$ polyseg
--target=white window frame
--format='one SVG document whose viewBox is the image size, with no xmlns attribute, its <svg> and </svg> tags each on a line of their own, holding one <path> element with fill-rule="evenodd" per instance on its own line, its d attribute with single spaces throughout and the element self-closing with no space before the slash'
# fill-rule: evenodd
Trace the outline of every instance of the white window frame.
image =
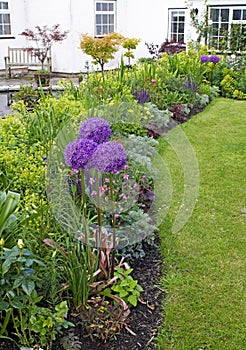
<svg viewBox="0 0 246 350">
<path fill-rule="evenodd" d="M 179 42 L 181 43 L 185 43 L 186 31 L 186 25 L 185 21 L 186 17 L 186 10 L 183 8 L 169 8 L 168 11 L 168 37 L 169 41 Z M 182 17 L 184 17 L 184 21 L 180 22 L 181 21 L 177 21 L 177 28 L 174 29 L 174 24 L 173 17 L 175 13 L 177 13 L 179 18 Z M 179 37 L 182 36 L 183 40 L 179 40 Z M 183 30 L 179 30 L 182 29 L 183 24 Z"/>
<path fill-rule="evenodd" d="M 95 0 L 95 37 L 102 37 L 106 34 L 107 34 L 118 31 L 116 29 L 116 0 Z M 99 10 L 97 5 L 101 3 L 101 9 Z M 108 9 L 103 9 L 103 5 L 104 6 L 108 6 Z M 111 22 L 110 16 L 113 16 L 113 20 Z M 98 18 L 100 18 L 100 22 L 99 24 Z"/>
<path fill-rule="evenodd" d="M 10 5 L 10 1 L 8 0 L 3 0 L 5 1 L 0 1 L 0 38 L 3 38 L 11 36 L 12 33 L 11 28 L 11 20 Z M 9 17 L 9 22 L 2 21 L 2 17 Z M 6 3 L 7 5 L 7 9 L 5 9 L 1 8 L 3 3 Z M 8 28 L 6 27 L 9 27 L 9 32 L 6 33 L 4 29 Z"/>
<path fill-rule="evenodd" d="M 227 50 L 230 51 L 230 35 L 231 29 L 233 24 L 241 24 L 242 26 L 246 26 L 246 18 L 244 21 L 243 19 L 237 20 L 233 20 L 233 11 L 235 10 L 239 10 L 246 11 L 246 6 L 244 5 L 230 6 L 223 5 L 225 6 L 215 6 L 211 5 L 208 9 L 209 13 L 209 24 L 211 27 L 213 23 L 218 23 L 218 31 L 217 39 L 218 43 L 215 43 L 215 39 L 214 39 L 216 36 L 213 37 L 213 35 L 209 33 L 208 36 L 208 45 L 210 49 L 214 46 L 219 52 L 221 48 L 219 44 L 220 39 L 226 39 L 228 44 L 227 45 Z M 219 15 L 220 17 L 218 22 L 217 21 L 213 21 L 211 17 L 211 9 L 215 9 L 219 10 Z M 221 11 L 223 10 L 228 10 L 229 12 L 228 18 L 228 22 L 225 22 L 221 21 Z M 223 34 L 223 29 L 222 25 L 224 24 L 228 24 L 228 32 L 226 36 L 224 32 Z"/>
</svg>

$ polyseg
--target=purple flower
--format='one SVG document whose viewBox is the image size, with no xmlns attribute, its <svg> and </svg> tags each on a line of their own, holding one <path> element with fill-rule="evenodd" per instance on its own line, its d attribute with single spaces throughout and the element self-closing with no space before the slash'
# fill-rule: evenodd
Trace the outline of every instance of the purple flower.
<svg viewBox="0 0 246 350">
<path fill-rule="evenodd" d="M 89 163 L 87 168 L 93 168 L 101 172 L 106 173 L 116 173 L 122 169 L 126 165 L 127 159 L 126 153 L 123 146 L 117 142 L 109 141 L 98 145 L 98 146 Z"/>
<path fill-rule="evenodd" d="M 79 138 L 82 139 L 86 138 L 92 140 L 98 144 L 108 141 L 111 135 L 111 130 L 109 125 L 107 121 L 103 119 L 99 118 L 89 118 L 82 123 L 79 129 Z"/>
<path fill-rule="evenodd" d="M 97 143 L 91 140 L 87 139 L 76 139 L 68 144 L 65 148 L 64 153 L 65 163 L 71 167 L 73 169 L 80 169 L 84 170 L 89 160 L 95 151 L 96 151 L 97 145 L 98 147 Z"/>
<path fill-rule="evenodd" d="M 200 56 L 200 59 L 201 63 L 205 63 L 209 61 L 209 57 L 207 55 L 204 55 Z"/>
<path fill-rule="evenodd" d="M 191 90 L 195 93 L 197 90 L 197 84 L 191 80 L 190 76 L 189 75 L 186 81 L 185 79 L 185 84 L 186 88 Z"/>
<path fill-rule="evenodd" d="M 143 104 L 150 101 L 149 96 L 147 92 L 144 88 L 141 88 L 139 92 L 137 90 L 133 93 L 134 99 L 136 99 L 137 100 L 139 104 Z"/>
<path fill-rule="evenodd" d="M 215 64 L 219 62 L 220 58 L 219 57 L 215 55 L 211 55 L 210 58 L 210 62 L 213 62 Z"/>
</svg>

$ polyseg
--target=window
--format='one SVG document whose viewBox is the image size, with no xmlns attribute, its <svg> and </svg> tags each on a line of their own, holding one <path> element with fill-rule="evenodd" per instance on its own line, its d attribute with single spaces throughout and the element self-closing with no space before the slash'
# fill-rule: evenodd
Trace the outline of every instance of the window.
<svg viewBox="0 0 246 350">
<path fill-rule="evenodd" d="M 103 36 L 103 35 L 111 33 L 115 31 L 115 22 L 116 2 L 114 1 L 96 1 L 95 6 L 95 36 Z"/>
<path fill-rule="evenodd" d="M 173 10 L 169 10 L 169 40 L 172 41 L 182 43 L 184 43 L 185 27 L 185 11 L 183 10 L 175 10 L 171 9 Z"/>
<path fill-rule="evenodd" d="M 10 17 L 9 5 L 8 1 L 0 1 L 0 36 L 6 36 L 11 34 L 11 30 Z"/>
<path fill-rule="evenodd" d="M 209 23 L 210 27 L 209 34 L 209 47 L 212 48 L 213 47 L 219 50 L 240 51 L 246 51 L 246 7 L 209 7 Z"/>
</svg>

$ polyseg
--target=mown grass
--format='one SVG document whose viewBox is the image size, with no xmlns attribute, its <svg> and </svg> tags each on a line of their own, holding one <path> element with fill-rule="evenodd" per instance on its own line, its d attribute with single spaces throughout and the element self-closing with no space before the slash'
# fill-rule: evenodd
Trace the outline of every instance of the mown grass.
<svg viewBox="0 0 246 350">
<path fill-rule="evenodd" d="M 199 165 L 199 193 L 194 211 L 185 226 L 177 233 L 172 232 L 173 223 L 183 196 L 183 173 L 180 161 L 175 153 L 165 140 L 161 140 L 160 152 L 170 170 L 173 183 L 173 196 L 171 208 L 162 225 L 161 233 L 162 249 L 166 271 L 162 284 L 167 294 L 165 302 L 163 306 L 164 322 L 158 337 L 158 349 L 165 350 L 246 350 L 246 232 L 245 228 L 246 216 L 246 102 L 226 99 L 215 99 L 204 111 L 181 126 L 192 145 Z M 175 138 L 179 126 L 168 134 L 169 138 Z"/>
</svg>

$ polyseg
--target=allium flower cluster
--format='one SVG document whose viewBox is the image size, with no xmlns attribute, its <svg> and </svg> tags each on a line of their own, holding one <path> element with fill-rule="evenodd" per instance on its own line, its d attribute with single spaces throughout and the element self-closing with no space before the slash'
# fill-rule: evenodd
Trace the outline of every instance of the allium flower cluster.
<svg viewBox="0 0 246 350">
<path fill-rule="evenodd" d="M 219 62 L 220 58 L 216 55 L 211 55 L 210 57 L 206 55 L 204 55 L 200 56 L 200 58 L 201 63 L 203 63 L 211 62 L 215 63 L 215 64 Z"/>
<path fill-rule="evenodd" d="M 123 146 L 119 143 L 112 141 L 99 144 L 95 152 L 92 156 L 89 163 L 89 167 L 104 173 L 116 173 L 122 170 L 126 164 L 127 160 L 127 156 Z"/>
<path fill-rule="evenodd" d="M 215 55 L 211 55 L 210 58 L 210 62 L 213 62 L 215 64 L 219 62 L 220 58 L 219 57 Z"/>
<path fill-rule="evenodd" d="M 84 138 L 92 140 L 98 144 L 108 141 L 111 135 L 111 130 L 109 125 L 107 121 L 103 119 L 99 118 L 89 118 L 84 122 L 82 123 L 79 129 L 79 137 L 80 139 L 84 139 Z"/>
<path fill-rule="evenodd" d="M 76 139 L 68 144 L 65 149 L 64 152 L 64 156 L 66 164 L 70 166 L 73 169 L 80 169 L 84 170 L 89 160 L 98 147 L 97 143 L 91 140 L 87 139 Z"/>
<path fill-rule="evenodd" d="M 93 168 L 104 173 L 117 173 L 126 165 L 127 159 L 126 153 L 123 146 L 116 142 L 108 141 L 111 135 L 111 128 L 106 120 L 99 118 L 89 118 L 84 122 L 82 123 L 79 129 L 79 138 L 69 143 L 64 150 L 65 163 L 70 166 L 73 170 Z"/>
<path fill-rule="evenodd" d="M 209 57 L 207 55 L 204 55 L 200 56 L 200 59 L 201 63 L 207 63 L 209 61 Z"/>
</svg>

